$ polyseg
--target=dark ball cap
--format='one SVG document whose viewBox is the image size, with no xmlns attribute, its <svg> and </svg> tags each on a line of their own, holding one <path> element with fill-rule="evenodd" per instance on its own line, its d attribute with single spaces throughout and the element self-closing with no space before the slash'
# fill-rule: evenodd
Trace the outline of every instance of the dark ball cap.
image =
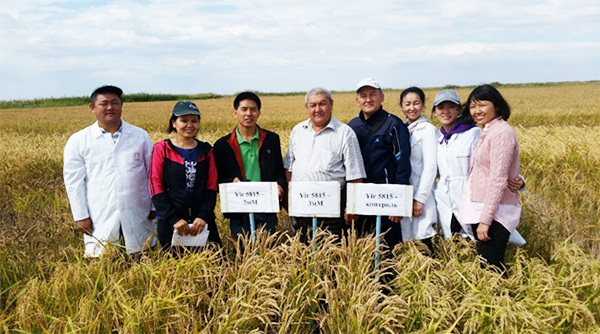
<svg viewBox="0 0 600 334">
<path fill-rule="evenodd" d="M 196 115 L 200 116 L 201 115 L 199 110 L 195 104 L 193 102 L 189 101 L 178 101 L 174 107 L 172 112 L 172 116 L 181 117 L 179 116 L 190 115 Z"/>
<path fill-rule="evenodd" d="M 109 85 L 104 85 L 99 87 L 94 90 L 90 97 L 90 103 L 92 99 L 93 100 L 96 95 L 100 94 L 111 93 L 117 95 L 121 100 L 123 92 L 122 89 L 119 88 L 115 86 Z"/>
</svg>

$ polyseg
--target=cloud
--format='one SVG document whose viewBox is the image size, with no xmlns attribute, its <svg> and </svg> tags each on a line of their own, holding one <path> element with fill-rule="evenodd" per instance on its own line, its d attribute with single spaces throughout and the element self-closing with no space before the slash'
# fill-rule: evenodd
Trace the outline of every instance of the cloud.
<svg viewBox="0 0 600 334">
<path fill-rule="evenodd" d="M 57 96 L 85 95 L 100 83 L 121 81 L 126 92 L 198 93 L 203 92 L 232 93 L 245 89 L 268 91 L 303 90 L 322 83 L 333 89 L 352 89 L 354 82 L 365 76 L 379 76 L 400 87 L 415 81 L 435 85 L 477 83 L 492 75 L 499 76 L 494 81 L 529 82 L 551 77 L 555 80 L 587 80 L 600 78 L 600 21 L 600 6 L 595 0 L 503 1 L 478 1 L 470 0 L 414 2 L 402 1 L 373 1 L 367 4 L 336 0 L 275 2 L 271 0 L 247 2 L 223 1 L 76 1 L 3 1 L 0 10 L 0 99 L 12 99 Z M 561 76 L 548 75 L 547 70 L 567 66 L 571 71 L 554 71 Z M 520 66 L 527 66 L 528 70 L 513 71 Z"/>
</svg>

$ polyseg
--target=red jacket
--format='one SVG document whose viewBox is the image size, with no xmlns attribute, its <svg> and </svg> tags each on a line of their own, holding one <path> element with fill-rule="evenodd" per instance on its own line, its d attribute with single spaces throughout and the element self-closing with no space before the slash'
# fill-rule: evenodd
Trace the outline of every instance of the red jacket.
<svg viewBox="0 0 600 334">
<path fill-rule="evenodd" d="M 185 169 L 183 157 L 176 150 L 169 139 L 154 144 L 149 170 L 149 189 L 152 200 L 160 219 L 168 222 L 173 225 L 182 218 L 190 224 L 196 217 L 207 221 L 215 219 L 214 209 L 216 203 L 217 181 L 217 174 L 211 145 L 207 143 L 196 140 L 199 149 L 196 170 L 196 175 L 191 204 L 189 203 L 186 185 Z"/>
</svg>

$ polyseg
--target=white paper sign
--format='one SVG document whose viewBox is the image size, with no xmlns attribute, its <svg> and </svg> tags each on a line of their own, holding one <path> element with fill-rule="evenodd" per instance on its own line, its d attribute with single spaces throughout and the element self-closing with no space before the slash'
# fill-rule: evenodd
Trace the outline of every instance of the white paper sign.
<svg viewBox="0 0 600 334">
<path fill-rule="evenodd" d="M 413 186 L 407 185 L 383 184 L 353 183 L 347 184 L 347 213 L 375 216 L 393 216 L 412 217 L 413 190 Z"/>
<path fill-rule="evenodd" d="M 207 225 L 202 231 L 195 236 L 189 235 L 179 235 L 175 228 L 173 233 L 171 245 L 174 246 L 197 247 L 206 245 L 208 239 L 209 233 Z M 188 224 L 191 229 L 192 224 Z"/>
<path fill-rule="evenodd" d="M 289 187 L 289 215 L 297 217 L 320 217 L 335 218 L 340 217 L 340 183 L 336 181 L 324 181 L 320 182 L 290 182 Z"/>
<path fill-rule="evenodd" d="M 276 182 L 237 182 L 233 183 L 219 184 L 221 211 L 224 213 L 273 213 L 279 212 L 278 186 Z"/>
</svg>

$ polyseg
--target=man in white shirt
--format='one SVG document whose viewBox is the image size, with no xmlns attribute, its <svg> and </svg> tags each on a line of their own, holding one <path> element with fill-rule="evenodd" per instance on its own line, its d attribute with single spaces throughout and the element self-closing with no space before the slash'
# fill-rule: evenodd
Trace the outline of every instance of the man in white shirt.
<svg viewBox="0 0 600 334">
<path fill-rule="evenodd" d="M 98 88 L 91 94 L 89 108 L 96 117 L 97 122 L 72 135 L 65 146 L 64 155 L 63 177 L 74 220 L 77 224 L 77 229 L 84 234 L 85 257 L 97 257 L 103 253 L 105 244 L 118 242 L 122 234 L 125 244 L 125 251 L 130 254 L 142 251 L 145 245 L 153 246 L 155 242 L 155 226 L 151 219 L 153 215 L 151 200 L 149 195 L 147 170 L 152 150 L 152 142 L 147 132 L 122 120 L 122 90 L 114 86 L 103 86 Z"/>
<path fill-rule="evenodd" d="M 340 208 L 344 212 L 346 202 L 345 187 L 346 182 L 361 182 L 366 176 L 359 144 L 353 130 L 347 125 L 332 117 L 333 100 L 330 92 L 323 88 L 314 88 L 305 95 L 305 106 L 308 113 L 309 119 L 298 124 L 294 127 L 290 135 L 288 150 L 285 158 L 284 165 L 288 181 L 339 181 L 342 189 Z M 344 215 L 344 217 L 336 218 L 320 219 L 318 227 L 329 230 L 334 234 L 340 236 L 344 235 L 352 221 L 357 216 Z M 307 241 L 307 231 L 312 225 L 312 218 L 296 218 L 298 226 L 301 230 L 303 240 Z"/>
</svg>

